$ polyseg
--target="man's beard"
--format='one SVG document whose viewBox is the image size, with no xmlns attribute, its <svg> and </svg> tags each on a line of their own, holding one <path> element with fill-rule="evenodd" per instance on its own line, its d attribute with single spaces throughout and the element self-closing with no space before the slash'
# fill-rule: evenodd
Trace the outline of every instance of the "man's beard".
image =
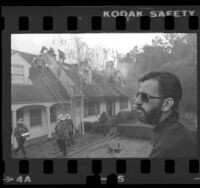
<svg viewBox="0 0 200 188">
<path fill-rule="evenodd" d="M 142 122 L 146 124 L 153 125 L 157 125 L 159 122 L 161 118 L 162 113 L 161 108 L 161 104 L 159 104 L 159 105 L 151 110 L 152 111 L 147 112 L 140 106 L 137 107 L 138 111 L 139 110 L 143 112 L 138 112 L 137 110 L 138 119 Z M 143 113 L 143 116 L 142 117 L 138 114 L 141 113 Z"/>
</svg>

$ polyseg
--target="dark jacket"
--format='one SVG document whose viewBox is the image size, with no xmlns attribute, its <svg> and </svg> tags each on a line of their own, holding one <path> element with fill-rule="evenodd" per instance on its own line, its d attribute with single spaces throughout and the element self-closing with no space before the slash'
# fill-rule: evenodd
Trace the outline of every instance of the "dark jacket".
<svg viewBox="0 0 200 188">
<path fill-rule="evenodd" d="M 58 122 L 55 127 L 55 133 L 56 139 L 65 139 L 69 137 L 68 130 L 65 122 L 63 120 L 62 122 Z"/>
<path fill-rule="evenodd" d="M 65 122 L 66 120 L 67 127 L 69 132 L 73 132 L 73 125 L 74 127 L 73 122 L 71 119 L 66 119 Z"/>
<path fill-rule="evenodd" d="M 151 143 L 153 147 L 149 157 L 152 158 L 156 157 L 165 158 L 177 158 L 181 157 L 190 158 L 197 158 L 197 138 L 194 133 L 193 133 L 187 129 L 179 122 L 177 118 L 170 115 L 170 116 L 161 122 L 153 129 L 153 133 L 151 141 Z"/>
<path fill-rule="evenodd" d="M 23 125 L 18 125 L 14 130 L 14 136 L 15 136 L 17 140 L 19 140 L 23 138 L 24 139 L 26 139 L 26 137 L 23 137 L 22 134 L 28 132 L 28 130 L 25 124 L 21 124 Z"/>
</svg>

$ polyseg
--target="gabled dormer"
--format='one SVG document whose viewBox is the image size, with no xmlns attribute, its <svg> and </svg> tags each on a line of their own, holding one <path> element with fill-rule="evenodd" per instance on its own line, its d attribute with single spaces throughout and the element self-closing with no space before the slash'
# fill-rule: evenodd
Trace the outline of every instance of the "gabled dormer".
<svg viewBox="0 0 200 188">
<path fill-rule="evenodd" d="M 27 60 L 22 56 L 20 52 L 16 51 L 12 51 L 11 56 L 11 83 L 14 84 L 31 85 L 33 84 L 29 78 L 29 69 L 31 66 Z M 30 60 L 34 57 L 30 56 Z"/>
</svg>

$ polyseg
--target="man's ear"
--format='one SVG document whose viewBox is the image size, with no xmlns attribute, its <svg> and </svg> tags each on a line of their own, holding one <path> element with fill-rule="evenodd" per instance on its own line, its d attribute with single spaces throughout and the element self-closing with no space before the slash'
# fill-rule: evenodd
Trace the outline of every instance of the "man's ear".
<svg viewBox="0 0 200 188">
<path fill-rule="evenodd" d="M 173 98 L 168 98 L 164 99 L 164 101 L 162 107 L 162 111 L 166 112 L 167 111 L 168 111 L 173 107 L 174 103 L 175 102 Z"/>
</svg>

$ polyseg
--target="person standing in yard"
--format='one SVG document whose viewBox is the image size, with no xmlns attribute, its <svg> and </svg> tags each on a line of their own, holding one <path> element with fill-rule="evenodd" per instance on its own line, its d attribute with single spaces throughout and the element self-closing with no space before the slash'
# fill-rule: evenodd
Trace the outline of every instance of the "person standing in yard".
<svg viewBox="0 0 200 188">
<path fill-rule="evenodd" d="M 102 123 L 102 124 L 107 122 L 108 120 L 108 116 L 105 111 L 103 112 L 102 113 L 99 119 L 99 122 Z"/>
<path fill-rule="evenodd" d="M 14 135 L 17 141 L 18 146 L 14 151 L 14 153 L 16 156 L 20 149 L 22 152 L 25 159 L 26 157 L 26 152 L 24 146 L 25 140 L 26 142 L 26 137 L 29 136 L 29 132 L 28 129 L 24 123 L 24 121 L 21 117 L 17 122 L 17 126 L 14 130 Z"/>
<path fill-rule="evenodd" d="M 107 136 L 109 131 L 109 118 L 107 113 L 105 112 L 103 112 L 100 117 L 99 120 L 100 125 L 103 126 L 103 131 L 105 136 Z"/>
<path fill-rule="evenodd" d="M 193 134 L 182 125 L 179 121 L 179 115 L 178 106 L 182 96 L 182 88 L 181 83 L 177 76 L 171 73 L 163 71 L 154 71 L 146 74 L 138 80 L 140 84 L 139 92 L 137 93 L 134 106 L 136 110 L 139 120 L 142 122 L 153 126 L 153 133 L 151 143 L 153 147 L 149 157 L 175 158 L 178 157 L 194 158 L 197 157 L 197 140 Z"/>
<path fill-rule="evenodd" d="M 65 122 L 65 118 L 63 114 L 60 114 L 58 117 L 58 122 L 55 127 L 55 131 L 56 139 L 57 144 L 60 150 L 63 154 L 63 156 L 66 156 L 67 155 L 67 151 L 66 140 L 68 136 L 68 133 L 67 128 Z"/>
<path fill-rule="evenodd" d="M 69 135 L 69 139 L 67 140 L 69 140 L 69 144 L 72 145 L 74 144 L 73 135 L 73 126 L 74 128 L 73 122 L 70 115 L 68 114 L 66 114 L 65 117 L 67 119 L 65 119 L 68 130 Z"/>
</svg>

